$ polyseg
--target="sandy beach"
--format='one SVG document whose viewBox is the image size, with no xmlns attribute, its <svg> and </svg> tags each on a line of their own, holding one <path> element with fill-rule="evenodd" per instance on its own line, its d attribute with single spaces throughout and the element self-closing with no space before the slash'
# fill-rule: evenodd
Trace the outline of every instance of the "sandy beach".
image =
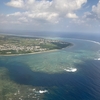
<svg viewBox="0 0 100 100">
<path fill-rule="evenodd" d="M 62 49 L 53 49 L 55 50 L 51 50 L 39 52 L 28 53 L 18 54 L 13 54 L 1 55 L 0 56 L 17 56 L 26 55 L 37 54 L 49 52 L 52 52 L 57 51 Z"/>
</svg>

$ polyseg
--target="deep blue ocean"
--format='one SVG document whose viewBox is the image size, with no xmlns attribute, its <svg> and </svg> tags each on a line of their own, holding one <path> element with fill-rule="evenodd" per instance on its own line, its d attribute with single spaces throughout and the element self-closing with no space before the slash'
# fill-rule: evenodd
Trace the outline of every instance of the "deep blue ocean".
<svg viewBox="0 0 100 100">
<path fill-rule="evenodd" d="M 53 38 L 52 36 L 52 39 L 55 39 L 70 42 L 74 44 L 74 46 L 60 50 L 52 52 L 37 54 L 14 56 L 0 56 L 0 66 L 5 66 L 3 67 L 7 68 L 10 73 L 9 75 L 11 79 L 12 80 L 18 84 L 30 85 L 38 87 L 44 87 L 44 89 L 48 90 L 48 93 L 44 93 L 44 98 L 41 100 L 100 100 L 100 44 L 93 41 L 95 40 L 93 39 L 91 39 L 92 41 L 83 40 L 79 39 L 63 37 L 61 38 L 57 37 Z M 72 69 L 78 69 L 74 71 L 69 70 Z"/>
</svg>

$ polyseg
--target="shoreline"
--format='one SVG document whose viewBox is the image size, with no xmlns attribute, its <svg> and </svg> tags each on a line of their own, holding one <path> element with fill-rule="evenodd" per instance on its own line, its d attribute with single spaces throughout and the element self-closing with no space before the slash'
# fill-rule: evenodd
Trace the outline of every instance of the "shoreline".
<svg viewBox="0 0 100 100">
<path fill-rule="evenodd" d="M 53 49 L 55 50 L 50 50 L 41 52 L 37 52 L 29 53 L 17 54 L 13 54 L 5 55 L 7 54 L 1 55 L 0 54 L 0 58 L 2 56 L 18 56 L 25 55 L 38 54 L 49 52 L 52 52 L 62 50 L 60 49 Z"/>
<path fill-rule="evenodd" d="M 29 53 L 17 54 L 11 54 L 5 55 L 7 54 L 1 55 L 0 54 L 0 58 L 2 56 L 7 56 L 5 57 L 10 56 L 17 56 L 26 55 L 39 54 L 44 53 L 57 51 L 62 50 L 66 48 L 73 47 L 75 45 L 71 45 L 66 47 L 65 48 L 59 49 L 50 50 L 41 52 L 37 52 Z"/>
<path fill-rule="evenodd" d="M 56 51 L 73 46 L 73 43 L 69 43 L 69 42 L 67 42 L 68 45 L 65 45 L 65 46 L 60 46 L 60 48 L 57 48 L 58 49 L 55 48 L 50 50 L 44 50 L 44 51 L 42 51 L 41 50 L 37 52 L 35 52 L 34 51 L 30 53 L 27 53 L 27 52 L 22 52 L 22 53 L 21 52 L 17 53 L 17 52 L 10 52 L 10 53 L 4 52 L 2 53 L 2 52 L 0 53 L 0 58 L 1 56 L 20 56 L 21 55 L 39 54 L 39 53 L 53 52 L 53 51 Z M 58 47 L 59 46 L 59 43 L 61 45 L 61 43 L 59 41 L 57 41 L 58 44 L 55 44 Z M 3 35 L 3 36 L 14 36 L 14 35 Z M 30 37 L 27 37 L 27 38 L 30 38 Z M 31 37 L 31 38 L 34 38 L 34 37 Z M 18 37 L 20 37 L 19 35 Z M 52 43 L 52 41 L 50 43 Z M 16 35 L 15 35 L 16 38 Z M 2 35 L 2 34 L 1 34 Z M 2 50 L 3 51 L 3 50 Z M 9 52 L 9 51 L 8 52 Z"/>
<path fill-rule="evenodd" d="M 0 55 L 1 56 L 17 56 L 26 55 L 37 54 L 49 52 L 58 51 L 60 49 L 54 49 L 56 50 L 51 50 L 40 52 L 27 53 L 19 54 L 12 54 L 6 55 L 4 54 L 5 55 Z"/>
</svg>

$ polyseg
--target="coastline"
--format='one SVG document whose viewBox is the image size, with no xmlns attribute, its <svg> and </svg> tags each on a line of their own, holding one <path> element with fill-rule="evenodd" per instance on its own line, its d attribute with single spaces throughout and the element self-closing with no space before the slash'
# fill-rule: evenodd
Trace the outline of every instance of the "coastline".
<svg viewBox="0 0 100 100">
<path fill-rule="evenodd" d="M 4 54 L 0 55 L 0 57 L 3 56 L 18 56 L 25 55 L 38 54 L 49 52 L 59 51 L 60 50 L 71 47 L 75 46 L 75 44 L 74 43 L 70 43 L 73 44 L 61 49 L 57 49 L 45 51 L 39 52 L 28 53 L 18 54 Z M 80 39 L 73 38 L 69 38 L 67 39 L 72 39 L 85 41 L 91 42 L 96 44 L 100 45 L 100 42 L 99 42 L 92 40 Z"/>
<path fill-rule="evenodd" d="M 41 52 L 37 52 L 29 53 L 17 54 L 13 54 L 5 55 L 7 54 L 1 55 L 0 54 L 0 58 L 2 56 L 18 56 L 25 55 L 38 54 L 49 52 L 52 52 L 62 50 L 60 49 L 53 49 L 55 50 L 50 50 Z"/>
<path fill-rule="evenodd" d="M 66 47 L 61 49 L 57 49 L 45 51 L 39 52 L 28 53 L 18 54 L 9 54 L 7 55 L 8 54 L 0 55 L 0 57 L 3 56 L 18 56 L 25 55 L 38 54 L 50 52 L 58 51 L 66 48 L 73 47 L 75 45 L 71 44 L 73 45 L 70 45 Z"/>
<path fill-rule="evenodd" d="M 62 41 L 59 42 L 58 40 L 56 44 L 55 41 L 53 40 L 54 41 L 54 45 L 56 45 L 58 48 L 51 49 L 51 50 L 49 49 L 49 50 L 44 50 L 42 51 L 41 49 L 40 51 L 36 52 L 33 51 L 33 52 L 30 53 L 27 53 L 27 52 L 20 52 L 18 53 L 18 52 L 12 52 L 12 51 L 9 51 L 9 48 L 8 48 L 8 54 L 7 51 L 2 53 L 2 52 L 0 53 L 0 58 L 1 56 L 20 56 L 21 55 L 39 54 L 39 53 L 53 52 L 56 51 L 73 46 L 73 43 L 67 43 L 67 45 L 63 45 L 64 43 Z M 9 47 L 8 43 L 6 46 L 4 46 L 4 50 L 6 50 L 8 46 Z M 12 44 L 10 49 L 13 50 L 13 49 L 11 49 L 11 48 L 14 48 L 15 51 L 15 47 L 13 47 L 13 45 Z M 9 36 L 9 35 L 3 35 L 3 36 Z M 52 43 L 52 41 L 49 41 L 49 43 Z M 27 38 L 30 38 L 30 37 L 27 37 Z M 31 37 L 31 38 L 34 38 L 34 37 Z M 9 38 L 8 38 L 8 41 L 9 41 Z M 1 44 L 1 47 L 2 47 L 2 44 Z M 10 35 L 11 36 L 13 37 L 12 35 Z M 13 41 L 11 41 L 12 43 Z M 39 42 L 41 42 L 40 40 Z M 48 45 L 46 45 L 47 47 Z M 19 46 L 21 48 L 21 46 Z M 3 51 L 2 49 L 1 51 Z M 15 37 L 17 37 L 15 36 Z M 60 43 L 60 42 L 62 42 Z M 33 48 L 32 49 L 33 50 Z M 40 39 L 41 39 L 41 38 Z M 20 41 L 20 40 L 19 40 Z M 42 40 L 43 41 L 43 40 Z M 23 42 L 23 41 L 22 41 Z M 33 42 L 33 41 L 32 41 Z M 43 42 L 44 43 L 44 42 Z M 45 46 L 45 45 L 44 45 Z M 28 48 L 29 48 L 29 47 Z M 46 47 L 45 47 L 46 48 Z M 6 48 L 6 49 L 5 49 Z"/>
</svg>

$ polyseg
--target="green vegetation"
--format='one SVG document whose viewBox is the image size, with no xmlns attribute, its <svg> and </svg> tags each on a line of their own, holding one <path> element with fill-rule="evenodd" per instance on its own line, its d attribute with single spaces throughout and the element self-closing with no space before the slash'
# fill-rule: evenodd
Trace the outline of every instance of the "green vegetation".
<svg viewBox="0 0 100 100">
<path fill-rule="evenodd" d="M 73 44 L 66 42 L 64 42 L 56 40 L 47 39 L 32 37 L 24 37 L 12 36 L 0 35 L 0 54 L 2 55 L 17 54 L 33 53 L 36 52 L 43 52 L 49 50 L 60 49 L 64 48 L 68 46 L 70 46 Z"/>
</svg>

